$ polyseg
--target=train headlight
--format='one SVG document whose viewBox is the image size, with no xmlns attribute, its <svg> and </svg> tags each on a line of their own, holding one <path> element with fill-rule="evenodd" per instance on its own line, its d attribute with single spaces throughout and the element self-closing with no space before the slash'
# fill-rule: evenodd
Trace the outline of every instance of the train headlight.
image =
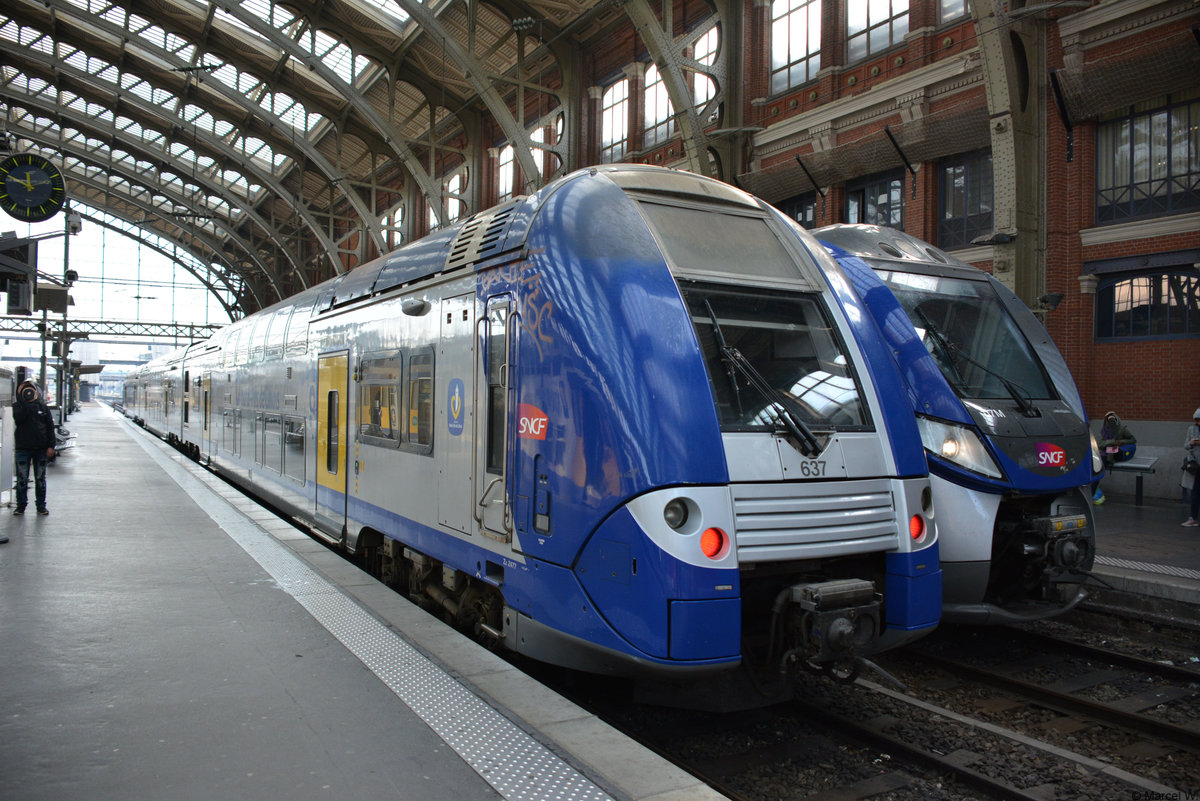
<svg viewBox="0 0 1200 801">
<path fill-rule="evenodd" d="M 683 499 L 675 498 L 670 501 L 665 505 L 663 514 L 665 522 L 673 529 L 678 530 L 687 522 L 689 515 L 687 505 Z"/>
<path fill-rule="evenodd" d="M 917 420 L 923 445 L 928 451 L 960 467 L 994 478 L 1002 478 L 1003 474 L 977 434 L 967 427 L 918 415 Z"/>
<path fill-rule="evenodd" d="M 1103 457 L 1098 442 L 1094 433 L 1090 433 L 1090 439 L 1092 462 L 1092 471 L 1094 475 L 1101 473 L 1104 467 Z"/>
</svg>

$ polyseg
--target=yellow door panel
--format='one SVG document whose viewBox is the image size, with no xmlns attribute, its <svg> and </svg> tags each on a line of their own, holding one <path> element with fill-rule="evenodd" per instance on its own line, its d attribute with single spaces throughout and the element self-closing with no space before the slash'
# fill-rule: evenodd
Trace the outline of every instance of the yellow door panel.
<svg viewBox="0 0 1200 801">
<path fill-rule="evenodd" d="M 348 352 L 320 356 L 318 360 L 318 395 L 317 412 L 316 475 L 319 486 L 344 494 L 347 486 L 346 467 L 348 396 Z"/>
</svg>

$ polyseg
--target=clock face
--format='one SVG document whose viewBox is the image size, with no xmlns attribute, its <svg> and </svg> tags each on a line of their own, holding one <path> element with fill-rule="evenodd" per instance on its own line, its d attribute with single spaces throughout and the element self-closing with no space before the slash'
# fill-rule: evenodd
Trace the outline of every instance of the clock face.
<svg viewBox="0 0 1200 801">
<path fill-rule="evenodd" d="M 58 212 L 64 204 L 66 197 L 65 181 L 59 169 L 45 157 L 33 154 L 11 155 L 0 162 L 0 206 L 12 217 L 27 222 L 36 222 L 48 219 Z"/>
</svg>

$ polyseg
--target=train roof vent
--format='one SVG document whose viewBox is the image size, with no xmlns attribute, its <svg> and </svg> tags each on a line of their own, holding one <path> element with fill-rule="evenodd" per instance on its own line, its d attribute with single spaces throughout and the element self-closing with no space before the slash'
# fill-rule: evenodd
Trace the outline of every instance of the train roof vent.
<svg viewBox="0 0 1200 801">
<path fill-rule="evenodd" d="M 516 198 L 508 203 L 476 214 L 465 222 L 452 245 L 446 265 L 447 270 L 471 263 L 499 252 L 504 240 L 503 234 L 509 221 L 522 198 Z"/>
</svg>

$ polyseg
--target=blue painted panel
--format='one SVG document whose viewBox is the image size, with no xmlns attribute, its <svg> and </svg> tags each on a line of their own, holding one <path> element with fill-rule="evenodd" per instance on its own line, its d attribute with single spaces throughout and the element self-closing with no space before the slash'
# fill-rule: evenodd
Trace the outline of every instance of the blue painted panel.
<svg viewBox="0 0 1200 801">
<path fill-rule="evenodd" d="M 584 175 L 547 194 L 529 228 L 526 260 L 505 269 L 518 299 L 517 400 L 547 417 L 544 439 L 517 435 L 515 495 L 536 500 L 520 504 L 524 514 L 536 513 L 537 505 L 549 508 L 549 536 L 534 531 L 532 520 L 517 520 L 522 551 L 559 564 L 572 564 L 582 543 L 600 521 L 628 499 L 651 488 L 665 485 L 726 483 L 727 471 L 714 402 L 691 322 L 664 259 L 634 203 L 606 177 Z M 544 482 L 539 483 L 533 460 L 542 455 Z"/>
<path fill-rule="evenodd" d="M 716 656 L 735 656 L 741 653 L 740 632 L 741 603 L 739 599 L 720 599 L 692 601 L 672 601 L 670 607 L 670 657 L 677 660 L 706 659 Z"/>
<path fill-rule="evenodd" d="M 737 570 L 701 568 L 678 561 L 647 539 L 626 508 L 622 508 L 608 518 L 588 542 L 574 569 L 588 595 L 611 626 L 638 648 L 659 657 L 671 655 L 671 642 L 679 643 L 716 636 L 706 631 L 676 632 L 669 617 L 671 602 L 677 600 L 704 599 L 732 600 L 740 609 L 740 585 Z M 726 649 L 700 654 L 700 644 L 692 645 L 693 658 L 714 658 L 730 655 Z M 740 618 L 734 621 L 733 635 L 740 640 Z"/>
<path fill-rule="evenodd" d="M 888 629 L 912 630 L 936 626 L 940 620 L 942 603 L 942 572 L 939 565 L 939 549 L 936 543 L 929 547 L 912 553 L 890 553 L 886 555 L 885 614 Z"/>
</svg>

